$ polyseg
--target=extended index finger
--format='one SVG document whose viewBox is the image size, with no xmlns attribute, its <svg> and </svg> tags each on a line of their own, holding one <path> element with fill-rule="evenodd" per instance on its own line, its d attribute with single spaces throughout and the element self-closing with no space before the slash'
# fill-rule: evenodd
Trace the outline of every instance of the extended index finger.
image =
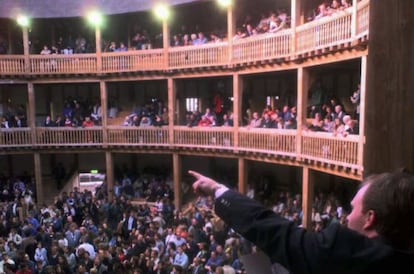
<svg viewBox="0 0 414 274">
<path fill-rule="evenodd" d="M 192 170 L 189 170 L 188 173 L 196 178 L 197 180 L 201 178 L 203 176 L 201 174 Z"/>
</svg>

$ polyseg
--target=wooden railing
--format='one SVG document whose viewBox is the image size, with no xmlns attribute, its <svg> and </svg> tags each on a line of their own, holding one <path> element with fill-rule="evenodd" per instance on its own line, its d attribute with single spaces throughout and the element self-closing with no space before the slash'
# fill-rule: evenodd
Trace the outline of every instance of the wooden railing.
<svg viewBox="0 0 414 274">
<path fill-rule="evenodd" d="M 169 146 L 168 127 L 146 127 L 142 128 L 138 127 L 128 127 L 119 126 L 115 127 L 109 127 L 107 131 L 108 135 L 108 145 L 113 146 Z"/>
<path fill-rule="evenodd" d="M 296 130 L 263 129 L 259 129 L 239 128 L 239 143 L 238 148 L 244 151 L 256 152 L 261 153 L 271 154 L 285 156 L 297 156 L 296 147 L 296 137 L 297 133 Z"/>
<path fill-rule="evenodd" d="M 238 64 L 240 63 L 264 60 L 268 60 L 286 57 L 292 53 L 292 33 L 290 29 L 286 29 L 288 30 L 283 30 L 275 34 L 269 34 L 271 33 L 246 38 L 235 41 L 233 47 L 233 54 L 232 63 Z"/>
<path fill-rule="evenodd" d="M 290 29 L 284 30 L 271 34 L 261 34 L 253 37 L 237 40 L 230 44 L 226 42 L 193 46 L 172 47 L 167 50 L 161 49 L 142 50 L 112 53 L 103 53 L 99 61 L 96 54 L 44 55 L 31 55 L 27 56 L 29 64 L 26 66 L 25 56 L 16 55 L 0 56 L 0 75 L 40 74 L 83 74 L 144 71 L 165 71 L 179 69 L 218 66 L 243 64 L 248 62 L 274 60 L 286 58 L 293 60 L 301 55 L 324 49 L 324 50 L 358 41 L 365 36 L 367 40 L 369 23 L 369 0 L 363 0 L 358 3 L 354 19 L 353 7 L 334 14 L 296 27 L 295 33 Z"/>
<path fill-rule="evenodd" d="M 203 45 L 188 46 L 182 47 L 176 47 L 169 49 L 168 62 L 168 68 L 171 69 L 192 68 L 196 67 L 217 66 L 224 65 L 229 63 L 228 54 L 229 51 L 227 42 L 223 42 L 219 43 L 215 43 Z"/>
<path fill-rule="evenodd" d="M 21 75 L 26 73 L 25 68 L 25 60 L 23 55 L 0 55 L 0 74 L 5 75 Z"/>
<path fill-rule="evenodd" d="M 326 163 L 354 169 L 361 169 L 358 165 L 358 146 L 360 135 L 335 136 L 329 133 L 315 132 L 302 132 L 301 155 L 303 159 Z"/>
<path fill-rule="evenodd" d="M 38 74 L 80 74 L 91 74 L 97 72 L 97 58 L 95 54 L 66 54 L 61 54 L 59 55 L 30 55 L 30 67 L 31 73 Z"/>
<path fill-rule="evenodd" d="M 174 127 L 174 146 L 181 147 L 197 149 L 200 148 L 209 148 L 230 150 L 234 150 L 234 133 L 233 128 L 229 127 L 189 127 L 181 126 L 179 127 Z"/>
<path fill-rule="evenodd" d="M 165 61 L 163 49 L 156 49 L 152 50 L 143 50 L 122 52 L 110 53 L 104 53 L 102 56 L 102 72 L 119 72 L 142 71 L 147 71 L 158 70 L 161 68 L 165 67 Z"/>
<path fill-rule="evenodd" d="M 355 38 L 360 38 L 368 35 L 369 25 L 369 1 L 361 1 L 358 6 L 356 20 L 356 31 Z"/>
<path fill-rule="evenodd" d="M 87 147 L 103 148 L 107 147 L 116 148 L 125 148 L 129 147 L 169 149 L 174 148 L 191 150 L 197 153 L 200 149 L 214 151 L 219 150 L 237 154 L 241 152 L 259 154 L 268 157 L 288 157 L 295 161 L 308 161 L 336 166 L 362 172 L 362 159 L 358 159 L 359 142 L 362 137 L 358 135 L 336 136 L 330 133 L 302 131 L 299 136 L 297 130 L 255 129 L 240 127 L 237 132 L 231 127 L 198 127 L 174 126 L 171 130 L 168 126 L 160 127 L 144 127 L 110 126 L 105 129 L 101 127 L 75 128 L 57 127 L 36 127 L 33 133 L 30 128 L 0 129 L 0 147 L 4 149 L 53 149 Z M 173 130 L 172 136 L 169 131 Z"/>
<path fill-rule="evenodd" d="M 333 16 L 327 16 L 297 27 L 296 32 L 297 36 L 297 40 L 296 54 L 302 54 L 325 48 L 326 48 L 352 41 L 351 33 L 352 17 L 351 9 L 348 9 L 332 15 Z"/>
<path fill-rule="evenodd" d="M 93 146 L 97 146 L 101 147 L 103 143 L 103 132 L 101 127 L 74 128 L 68 127 L 49 127 L 45 128 L 41 127 L 36 128 L 36 139 L 35 146 L 44 147 L 67 147 L 74 146 L 78 147 L 86 146 L 88 147 Z"/>
<path fill-rule="evenodd" d="M 32 138 L 32 132 L 30 128 L 14 128 L 6 129 L 2 128 L 1 130 L 0 128 L 0 146 L 2 149 L 5 148 L 31 147 L 34 142 Z"/>
</svg>

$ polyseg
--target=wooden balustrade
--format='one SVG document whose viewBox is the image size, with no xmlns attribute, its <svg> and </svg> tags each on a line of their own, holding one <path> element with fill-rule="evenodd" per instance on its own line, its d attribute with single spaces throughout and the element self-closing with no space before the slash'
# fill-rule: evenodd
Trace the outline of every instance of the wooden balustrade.
<svg viewBox="0 0 414 274">
<path fill-rule="evenodd" d="M 34 143 L 32 139 L 32 132 L 30 128 L 11 128 L 7 129 L 3 128 L 0 131 L 0 147 L 3 148 L 13 148 L 28 147 L 32 147 L 33 143 Z"/>
<path fill-rule="evenodd" d="M 97 58 L 95 54 L 55 54 L 51 55 L 30 55 L 30 69 L 32 74 L 87 74 L 97 73 Z"/>
<path fill-rule="evenodd" d="M 163 49 L 156 49 L 152 50 L 136 50 L 124 52 L 106 53 L 102 54 L 102 71 L 111 73 L 118 72 L 145 71 L 159 70 L 165 67 L 165 62 L 164 53 Z"/>
<path fill-rule="evenodd" d="M 239 128 L 239 145 L 238 147 L 240 150 L 254 152 L 270 154 L 288 156 L 296 156 L 296 130 L 265 129 L 249 128 Z"/>
<path fill-rule="evenodd" d="M 108 135 L 108 144 L 112 146 L 170 146 L 168 135 L 168 127 L 142 127 L 144 128 L 136 127 L 117 126 L 115 127 L 109 127 L 107 131 Z"/>
<path fill-rule="evenodd" d="M 144 127 L 111 126 L 106 129 L 107 141 L 103 140 L 103 127 L 78 128 L 56 127 L 36 127 L 35 141 L 32 139 L 32 130 L 28 128 L 0 129 L 0 147 L 12 149 L 25 148 L 53 148 L 57 149 L 67 147 L 93 147 L 102 148 L 107 146 L 120 148 L 125 147 L 152 147 L 169 148 L 173 147 L 192 150 L 196 151 L 200 149 L 211 150 L 226 150 L 232 152 L 240 152 L 289 157 L 352 169 L 362 172 L 362 168 L 359 164 L 358 158 L 359 138 L 364 138 L 358 135 L 336 136 L 330 133 L 302 131 L 300 152 L 297 151 L 297 130 L 263 129 L 240 127 L 238 133 L 238 143 L 236 147 L 234 127 L 196 127 L 174 126 L 173 141 L 169 137 L 169 126 L 159 127 Z"/>
<path fill-rule="evenodd" d="M 369 1 L 365 0 L 367 1 L 361 1 L 358 6 L 356 20 L 356 31 L 355 38 L 360 38 L 368 35 L 369 25 Z"/>
<path fill-rule="evenodd" d="M 296 31 L 297 37 L 297 47 L 296 54 L 303 54 L 317 50 L 331 47 L 343 44 L 352 40 L 351 33 L 351 28 L 352 14 L 351 9 L 346 9 L 346 10 L 336 13 L 330 16 L 327 16 L 297 27 Z"/>
<path fill-rule="evenodd" d="M 359 135 L 337 136 L 328 133 L 312 132 L 302 132 L 300 139 L 300 151 L 298 151 L 297 130 L 257 129 L 239 128 L 237 141 L 234 128 L 222 127 L 214 127 L 210 128 L 174 126 L 173 140 L 169 139 L 169 127 L 156 128 L 116 127 L 109 126 L 104 131 L 102 127 L 80 128 L 48 128 L 38 127 L 34 129 L 35 136 L 30 128 L 16 129 L 0 129 L 0 148 L 41 147 L 53 148 L 94 146 L 100 148 L 106 146 L 120 147 L 125 146 L 159 146 L 189 149 L 226 150 L 235 152 L 244 151 L 248 153 L 262 153 L 267 155 L 284 156 L 354 169 L 363 172 L 358 160 Z M 358 1 L 355 34 L 352 30 L 352 9 L 296 27 L 295 36 L 289 29 L 273 34 L 265 34 L 235 41 L 230 52 L 227 42 L 195 46 L 169 48 L 166 55 L 164 49 L 143 50 L 102 54 L 102 67 L 100 72 L 108 73 L 142 71 L 160 71 L 164 70 L 226 65 L 290 57 L 294 58 L 299 55 L 357 40 L 368 35 L 369 17 L 369 0 Z M 29 73 L 25 67 L 25 55 L 0 55 L 0 75 L 55 74 L 91 74 L 98 73 L 97 58 L 96 54 L 75 54 L 71 55 L 29 55 Z M 297 47 L 292 47 L 294 42 Z M 296 41 L 291 40 L 294 36 Z"/>
<path fill-rule="evenodd" d="M 240 63 L 274 59 L 286 57 L 291 54 L 292 45 L 292 33 L 290 29 L 286 29 L 273 34 L 269 33 L 265 34 L 260 34 L 246 38 L 234 41 L 233 48 L 233 63 Z"/>
<path fill-rule="evenodd" d="M 341 135 L 336 136 L 331 133 L 315 132 L 302 132 L 302 150 L 301 157 L 304 159 L 331 164 L 336 166 L 338 165 L 350 168 L 360 168 L 358 165 L 358 143 L 361 136 L 357 135 L 347 135 L 346 137 Z"/>
<path fill-rule="evenodd" d="M 65 147 L 70 146 L 77 147 L 102 146 L 103 142 L 103 132 L 101 127 L 89 127 L 85 128 L 79 127 L 75 128 L 69 127 L 37 127 L 36 130 L 36 146 L 45 147 Z"/>
<path fill-rule="evenodd" d="M 203 45 L 188 46 L 176 47 L 169 49 L 168 60 L 168 68 L 173 69 L 190 68 L 212 66 L 219 66 L 228 64 L 228 44 L 225 42 L 221 42 L 219 43 L 211 43 Z"/>
<path fill-rule="evenodd" d="M 334 14 L 296 27 L 296 34 L 290 28 L 273 34 L 263 34 L 248 38 L 241 39 L 233 42 L 232 56 L 229 56 L 229 44 L 224 42 L 193 46 L 173 47 L 168 49 L 168 54 L 162 49 L 138 50 L 113 53 L 103 53 L 101 57 L 102 65 L 102 71 L 98 71 L 96 54 L 29 55 L 30 72 L 25 71 L 25 63 L 24 56 L 18 55 L 0 56 L 0 75 L 39 74 L 83 74 L 143 71 L 162 71 L 166 70 L 228 65 L 229 64 L 243 64 L 247 62 L 273 60 L 284 58 L 294 59 L 299 55 L 310 53 L 323 49 L 345 45 L 368 35 L 369 19 L 369 0 L 363 0 L 358 3 L 355 21 L 355 34 L 352 30 L 352 7 Z M 294 42 L 296 46 L 294 52 L 292 48 Z"/>
<path fill-rule="evenodd" d="M 25 60 L 23 55 L 0 55 L 0 74 L 5 75 L 18 75 L 25 74 Z"/>
<path fill-rule="evenodd" d="M 195 148 L 206 148 L 221 149 L 234 150 L 234 132 L 233 128 L 229 127 L 194 127 L 178 126 L 174 128 L 174 146 L 180 147 Z"/>
</svg>

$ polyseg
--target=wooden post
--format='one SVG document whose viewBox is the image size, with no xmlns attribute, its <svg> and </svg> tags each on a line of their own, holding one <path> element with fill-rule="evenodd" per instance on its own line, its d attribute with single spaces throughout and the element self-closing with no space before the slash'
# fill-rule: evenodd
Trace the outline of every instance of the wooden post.
<svg viewBox="0 0 414 274">
<path fill-rule="evenodd" d="M 234 9 L 232 4 L 228 6 L 227 11 L 227 30 L 228 50 L 228 55 L 229 53 L 228 59 L 229 65 L 232 66 L 233 56 L 233 37 L 235 34 L 236 19 L 233 13 Z"/>
<path fill-rule="evenodd" d="M 29 53 L 30 55 L 29 48 L 29 44 L 28 31 L 28 27 L 23 26 L 22 28 L 23 36 L 23 43 L 24 55 L 25 73 L 29 74 L 31 69 L 30 68 L 30 62 Z"/>
<path fill-rule="evenodd" d="M 306 125 L 307 111 L 308 100 L 309 80 L 310 78 L 308 69 L 300 67 L 297 72 L 297 111 L 297 124 L 296 147 L 296 151 L 297 157 L 300 157 L 302 150 L 302 129 L 305 123 Z"/>
<path fill-rule="evenodd" d="M 172 147 L 174 143 L 174 119 L 176 95 L 176 86 L 174 81 L 173 78 L 169 77 L 167 78 L 168 100 L 168 107 L 169 123 L 168 127 L 169 143 Z"/>
<path fill-rule="evenodd" d="M 102 57 L 101 40 L 101 31 L 99 26 L 96 26 L 95 31 L 96 52 L 97 64 L 97 69 L 98 73 L 101 73 L 102 71 Z"/>
<path fill-rule="evenodd" d="M 35 116 L 35 99 L 34 86 L 32 82 L 28 82 L 27 84 L 28 98 L 28 114 L 27 112 L 28 117 L 27 121 L 28 123 L 28 127 L 30 127 L 31 128 L 33 133 L 35 134 L 35 126 L 36 126 L 35 121 L 36 121 Z M 33 143 L 35 140 L 35 139 L 33 139 Z M 33 137 L 35 138 L 35 135 Z"/>
<path fill-rule="evenodd" d="M 310 171 L 308 167 L 303 167 L 302 170 L 303 170 L 302 177 L 302 207 L 303 211 L 302 224 L 304 228 L 309 229 L 310 229 L 312 225 L 311 216 L 312 209 L 314 197 L 314 180 L 313 176 L 312 171 Z"/>
<path fill-rule="evenodd" d="M 362 56 L 361 60 L 360 93 L 360 111 L 358 124 L 359 130 L 359 134 L 358 151 L 357 162 L 359 167 L 363 167 L 364 148 L 365 140 L 365 111 L 366 103 L 365 105 L 366 95 L 365 97 L 366 91 L 366 82 L 367 60 L 367 56 Z"/>
<path fill-rule="evenodd" d="M 352 3 L 352 9 L 351 26 L 351 37 L 355 37 L 356 36 L 357 28 L 357 8 L 358 0 L 353 0 Z M 371 3 L 370 4 L 371 6 Z"/>
<path fill-rule="evenodd" d="M 169 56 L 168 51 L 170 44 L 169 37 L 169 33 L 168 24 L 166 19 L 163 19 L 163 24 L 162 22 L 163 28 L 162 30 L 163 34 L 163 43 L 164 55 L 165 65 L 165 69 L 168 69 L 169 65 Z"/>
<path fill-rule="evenodd" d="M 247 176 L 247 171 L 245 166 L 246 160 L 243 158 L 239 157 L 238 160 L 238 189 L 240 193 L 245 194 L 246 194 Z"/>
<path fill-rule="evenodd" d="M 173 170 L 174 190 L 174 204 L 176 209 L 180 211 L 181 205 L 181 193 L 181 163 L 181 158 L 179 154 L 177 153 L 173 153 Z"/>
<path fill-rule="evenodd" d="M 27 118 L 27 125 L 31 130 L 31 134 L 32 142 L 33 144 L 37 143 L 36 125 L 35 108 L 35 99 L 34 86 L 32 82 L 28 82 L 27 84 L 28 100 L 27 107 L 28 105 L 27 113 L 28 117 Z"/>
<path fill-rule="evenodd" d="M 233 114 L 234 124 L 233 128 L 234 136 L 234 147 L 236 148 L 238 147 L 239 133 L 239 127 L 243 124 L 241 123 L 243 116 L 242 109 L 243 83 L 241 77 L 238 73 L 234 73 L 233 76 Z"/>
<path fill-rule="evenodd" d="M 100 93 L 101 113 L 102 116 L 101 119 L 101 123 L 103 135 L 103 143 L 106 147 L 107 146 L 108 140 L 107 128 L 108 122 L 107 124 L 108 118 L 108 105 L 107 100 L 108 102 L 107 89 L 106 82 L 102 80 L 101 79 L 99 83 L 100 87 Z"/>
<path fill-rule="evenodd" d="M 298 0 L 291 0 L 291 25 L 292 41 L 291 50 L 293 54 L 296 52 L 297 43 L 296 38 L 296 27 L 304 23 L 304 17 L 302 11 L 302 1 Z"/>
<path fill-rule="evenodd" d="M 398 1 L 370 1 L 369 43 L 368 47 L 366 88 L 365 97 L 365 126 L 364 172 L 366 176 L 372 173 L 388 171 L 403 167 L 414 171 L 414 158 L 412 154 L 414 146 L 414 119 L 412 119 L 412 108 L 414 101 L 414 60 L 412 52 L 414 48 L 414 17 L 412 13 L 412 0 L 402 0 Z"/>
<path fill-rule="evenodd" d="M 114 175 L 113 164 L 112 153 L 110 152 L 105 152 L 106 170 L 106 178 L 108 193 L 108 198 L 110 202 L 114 197 L 113 188 L 114 190 L 114 182 L 115 178 Z"/>
<path fill-rule="evenodd" d="M 34 171 L 36 188 L 37 204 L 41 205 L 44 201 L 43 185 L 42 180 L 41 160 L 40 153 L 36 152 L 34 154 Z"/>
</svg>

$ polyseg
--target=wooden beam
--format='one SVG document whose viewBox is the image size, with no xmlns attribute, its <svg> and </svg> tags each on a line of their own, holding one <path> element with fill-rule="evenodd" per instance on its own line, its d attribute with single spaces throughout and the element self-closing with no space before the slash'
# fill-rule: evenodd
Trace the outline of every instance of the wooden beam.
<svg viewBox="0 0 414 274">
<path fill-rule="evenodd" d="M 302 222 L 303 227 L 307 229 L 311 229 L 312 225 L 311 216 L 312 209 L 314 196 L 314 180 L 312 172 L 310 172 L 309 168 L 305 167 L 303 167 L 302 172 L 302 209 L 303 213 Z"/>
<path fill-rule="evenodd" d="M 414 101 L 414 60 L 413 56 L 414 42 L 414 17 L 412 13 L 412 0 L 400 0 L 398 1 L 370 1 L 369 43 L 368 47 L 369 53 L 367 60 L 367 79 L 365 103 L 365 131 L 366 141 L 364 151 L 364 175 L 389 171 L 403 167 L 414 171 L 414 119 L 412 119 L 412 108 Z"/>
</svg>

